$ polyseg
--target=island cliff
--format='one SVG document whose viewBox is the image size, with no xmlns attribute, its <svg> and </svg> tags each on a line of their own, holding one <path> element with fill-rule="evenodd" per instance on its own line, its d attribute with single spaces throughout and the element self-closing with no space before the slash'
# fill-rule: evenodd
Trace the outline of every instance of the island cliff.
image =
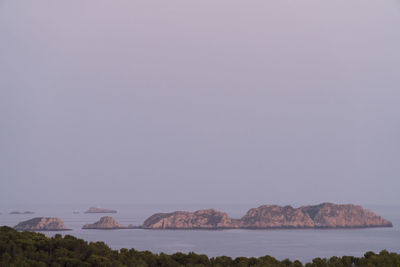
<svg viewBox="0 0 400 267">
<path fill-rule="evenodd" d="M 342 205 L 327 203 L 317 205 L 294 208 L 291 206 L 265 205 L 255 208 L 250 209 L 241 219 L 232 219 L 225 213 L 211 209 L 192 212 L 178 211 L 170 213 L 157 213 L 148 218 L 141 227 L 145 229 L 227 229 L 232 228 L 259 229 L 288 228 L 345 228 L 368 227 L 392 227 L 392 223 L 380 217 L 368 210 L 364 209 L 360 206 L 348 204 Z"/>
<path fill-rule="evenodd" d="M 65 227 L 63 221 L 58 218 L 44 217 L 38 217 L 22 222 L 21 222 L 14 227 L 16 230 L 23 231 L 59 231 L 70 230 Z"/>
<path fill-rule="evenodd" d="M 256 228 L 260 229 L 265 228 L 309 228 L 314 227 L 314 223 L 308 214 L 304 214 L 301 210 L 294 208 L 290 206 L 286 206 L 282 207 L 277 205 L 264 205 L 257 208 L 250 209 L 240 220 L 240 228 Z"/>
<path fill-rule="evenodd" d="M 86 211 L 84 212 L 87 213 L 117 213 L 117 211 L 115 210 L 101 208 L 91 207 Z"/>
<path fill-rule="evenodd" d="M 112 217 L 108 216 L 104 216 L 98 221 L 93 224 L 87 224 L 82 227 L 82 229 L 103 229 L 107 230 L 116 229 L 122 229 L 127 228 L 129 227 L 124 227 L 120 224 Z"/>
<path fill-rule="evenodd" d="M 358 205 L 346 204 L 348 205 L 337 205 L 330 203 L 324 203 L 319 205 L 313 206 L 305 206 L 300 208 L 303 212 L 307 214 L 313 219 L 314 223 L 314 227 L 321 228 L 338 228 L 361 227 L 392 227 L 392 223 L 390 221 L 386 220 L 369 210 L 365 209 Z"/>
<path fill-rule="evenodd" d="M 322 203 L 322 204 L 311 206 L 305 206 L 298 208 L 294 208 L 290 206 L 281 207 L 276 205 L 264 205 L 257 208 L 251 209 L 241 219 L 240 228 L 254 228 L 258 229 L 267 228 L 344 228 L 367 227 L 391 227 L 392 223 L 384 219 L 370 211 L 364 209 L 360 206 L 350 204 L 340 205 L 329 203 Z"/>
<path fill-rule="evenodd" d="M 170 213 L 158 213 L 153 215 L 147 219 L 141 227 L 147 229 L 216 229 L 233 228 L 237 225 L 238 221 L 230 218 L 228 214 L 212 209 L 206 210 L 201 210 L 194 212 L 177 211 Z"/>
</svg>

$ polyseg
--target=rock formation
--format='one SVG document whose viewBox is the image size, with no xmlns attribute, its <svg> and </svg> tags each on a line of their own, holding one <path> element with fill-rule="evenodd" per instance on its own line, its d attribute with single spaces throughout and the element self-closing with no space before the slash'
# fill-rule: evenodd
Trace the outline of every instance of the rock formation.
<svg viewBox="0 0 400 267">
<path fill-rule="evenodd" d="M 27 230 L 28 231 L 57 231 L 70 230 L 65 227 L 63 221 L 58 218 L 44 217 L 37 217 L 35 218 L 21 222 L 13 228 L 17 229 L 15 230 L 23 231 Z"/>
<path fill-rule="evenodd" d="M 147 219 L 141 227 L 147 229 L 214 229 L 235 228 L 236 225 L 238 225 L 237 221 L 233 220 L 225 213 L 212 209 L 206 210 L 201 210 L 194 212 L 177 211 L 170 213 L 158 213 L 153 215 Z"/>
<path fill-rule="evenodd" d="M 294 208 L 290 206 L 281 207 L 276 205 L 265 205 L 249 210 L 246 215 L 241 218 L 240 228 L 328 228 L 343 228 L 366 227 L 391 227 L 392 223 L 384 219 L 370 211 L 364 209 L 360 206 L 348 204 L 344 205 L 340 205 L 329 203 L 322 203 L 322 204 L 311 206 L 305 206 L 298 208 Z"/>
<path fill-rule="evenodd" d="M 364 209 L 360 206 L 348 204 L 344 205 L 340 205 L 329 203 L 322 203 L 322 204 L 311 206 L 305 206 L 298 208 L 294 208 L 290 206 L 266 205 L 251 209 L 240 219 L 232 219 L 225 213 L 211 209 L 192 212 L 179 211 L 170 213 L 161 213 L 155 214 L 148 218 L 141 227 L 145 229 L 224 229 L 235 228 L 258 229 L 283 228 L 344 228 L 367 227 L 392 227 L 392 223 L 380 217 L 368 210 Z"/>
<path fill-rule="evenodd" d="M 87 213 L 117 213 L 117 211 L 115 210 L 107 209 L 92 207 L 91 207 L 86 211 L 84 212 Z"/>
<path fill-rule="evenodd" d="M 286 206 L 282 207 L 277 205 L 264 205 L 257 208 L 250 209 L 246 214 L 246 215 L 241 218 L 240 223 L 240 228 L 297 228 L 314 227 L 314 223 L 308 214 L 304 214 L 301 210 L 294 208 L 290 206 Z"/>
<path fill-rule="evenodd" d="M 320 228 L 332 228 L 365 227 L 392 227 L 392 223 L 389 221 L 382 218 L 371 211 L 362 208 L 361 206 L 349 204 L 343 205 L 337 205 L 330 203 L 323 203 L 318 205 L 312 206 L 306 206 L 298 208 L 303 212 L 307 214 L 312 218 L 314 222 L 314 226 Z"/>
<path fill-rule="evenodd" d="M 112 217 L 108 216 L 104 216 L 98 221 L 93 224 L 87 224 L 82 227 L 82 229 L 118 229 L 127 228 L 125 227 L 124 227 L 120 224 L 116 222 L 116 220 Z"/>
</svg>

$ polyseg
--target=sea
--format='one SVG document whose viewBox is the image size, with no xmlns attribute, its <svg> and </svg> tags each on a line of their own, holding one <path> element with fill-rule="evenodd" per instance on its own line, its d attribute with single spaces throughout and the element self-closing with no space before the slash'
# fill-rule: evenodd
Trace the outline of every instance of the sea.
<svg viewBox="0 0 400 267">
<path fill-rule="evenodd" d="M 93 223 L 108 214 L 89 214 L 83 212 L 91 206 L 118 210 L 117 214 L 109 214 L 122 224 L 141 225 L 146 218 L 157 212 L 170 212 L 179 210 L 192 211 L 200 209 L 214 208 L 226 212 L 233 218 L 240 218 L 249 209 L 260 205 L 240 204 L 206 204 L 172 204 L 92 205 L 83 204 L 75 205 L 57 205 L 49 204 L 35 205 L 31 204 L 9 206 L 0 205 L 0 225 L 14 226 L 19 222 L 36 217 L 57 217 L 64 221 L 66 227 L 72 229 L 68 231 L 58 232 L 43 232 L 48 236 L 53 236 L 57 233 L 68 234 L 90 241 L 103 241 L 113 249 L 132 248 L 141 251 L 147 250 L 156 253 L 194 252 L 212 257 L 225 255 L 235 258 L 240 256 L 251 257 L 257 257 L 269 255 L 281 260 L 286 259 L 308 262 L 316 257 L 327 258 L 333 256 L 361 256 L 368 251 L 379 252 L 383 250 L 400 253 L 400 205 L 383 206 L 379 205 L 369 205 L 364 207 L 393 222 L 393 228 L 334 229 L 298 229 L 252 230 L 243 229 L 221 230 L 155 230 L 133 229 L 109 230 L 85 230 L 81 229 L 84 224 Z M 35 214 L 8 214 L 12 211 L 27 211 L 27 210 L 35 212 Z"/>
</svg>

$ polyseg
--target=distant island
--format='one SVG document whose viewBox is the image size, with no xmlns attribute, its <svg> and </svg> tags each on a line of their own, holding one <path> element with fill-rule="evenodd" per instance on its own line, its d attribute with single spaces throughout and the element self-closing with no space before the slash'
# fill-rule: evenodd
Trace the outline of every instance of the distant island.
<svg viewBox="0 0 400 267">
<path fill-rule="evenodd" d="M 226 213 L 212 209 L 205 210 L 201 210 L 194 212 L 179 211 L 168 213 L 158 213 L 153 215 L 146 220 L 140 228 L 147 229 L 235 229 L 239 228 L 244 229 L 309 228 L 354 228 L 377 227 L 392 227 L 392 223 L 376 214 L 357 205 L 345 204 L 322 203 L 322 204 L 310 206 L 304 206 L 297 208 L 290 206 L 266 205 L 250 209 L 241 219 L 233 219 Z"/>
<path fill-rule="evenodd" d="M 146 219 L 141 228 L 146 229 L 220 229 L 239 228 L 240 221 L 238 220 L 231 219 L 227 213 L 222 212 L 212 209 L 205 210 L 201 210 L 194 212 L 178 211 L 170 213 L 157 213 Z"/>
<path fill-rule="evenodd" d="M 113 217 L 105 216 L 95 223 L 83 225 L 82 229 L 101 229 L 105 230 L 118 229 L 185 229 L 189 230 L 202 229 L 216 230 L 221 229 L 275 229 L 336 228 L 355 228 L 378 227 L 393 227 L 391 222 L 360 206 L 349 204 L 343 204 L 323 203 L 318 205 L 304 206 L 297 208 L 291 206 L 263 205 L 257 208 L 250 209 L 244 216 L 239 219 L 233 219 L 227 213 L 211 209 L 199 210 L 194 212 L 182 211 L 177 211 L 169 213 L 157 213 L 147 218 L 141 226 L 135 226 L 131 224 L 124 226 L 118 223 Z M 68 230 L 60 219 L 56 218 L 42 217 L 38 217 L 20 223 L 14 227 L 16 230 L 43 231 L 51 231 Z M 91 208 L 85 213 L 115 213 L 116 211 L 104 209 Z"/>
<path fill-rule="evenodd" d="M 115 210 L 110 209 L 98 208 L 94 207 L 90 207 L 87 211 L 84 212 L 87 213 L 117 213 L 117 211 Z"/>
<path fill-rule="evenodd" d="M 92 224 L 87 224 L 82 227 L 82 229 L 98 229 L 103 230 L 122 229 L 129 229 L 136 228 L 132 225 L 124 226 L 120 224 L 112 217 L 108 216 L 104 216 L 98 221 Z"/>
<path fill-rule="evenodd" d="M 34 212 L 30 211 L 26 211 L 22 212 L 18 211 L 12 211 L 8 214 L 14 215 L 27 214 L 34 214 Z"/>
<path fill-rule="evenodd" d="M 22 222 L 21 222 L 14 227 L 14 229 L 21 231 L 60 231 L 71 230 L 66 228 L 63 221 L 58 218 L 46 217 L 38 217 Z"/>
</svg>

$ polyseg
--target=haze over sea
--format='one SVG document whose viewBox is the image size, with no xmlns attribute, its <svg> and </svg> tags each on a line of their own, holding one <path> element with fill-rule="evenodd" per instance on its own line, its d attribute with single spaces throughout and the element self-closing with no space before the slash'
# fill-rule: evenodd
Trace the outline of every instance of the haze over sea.
<svg viewBox="0 0 400 267">
<path fill-rule="evenodd" d="M 19 222 L 37 216 L 50 216 L 58 217 L 64 221 L 66 226 L 72 230 L 61 234 L 70 234 L 88 241 L 103 241 L 113 249 L 128 248 L 134 248 L 138 250 L 147 250 L 158 253 L 193 252 L 214 256 L 224 255 L 234 257 L 242 256 L 255 257 L 270 255 L 279 259 L 298 259 L 306 263 L 316 257 L 325 257 L 349 255 L 360 256 L 369 251 L 379 252 L 384 249 L 395 252 L 400 251 L 400 205 L 394 206 L 387 206 L 377 205 L 365 206 L 384 218 L 391 220 L 394 228 L 335 229 L 316 229 L 252 230 L 239 229 L 227 230 L 152 230 L 134 229 L 112 230 L 84 230 L 80 228 L 85 224 L 95 222 L 102 216 L 112 216 L 119 222 L 124 225 L 132 224 L 141 225 L 146 218 L 157 212 L 168 212 L 178 210 L 192 211 L 205 208 L 216 208 L 227 213 L 235 218 L 240 218 L 249 208 L 259 206 L 239 204 L 234 205 L 222 204 L 208 205 L 192 204 L 149 204 L 147 205 L 101 205 L 118 210 L 118 214 L 84 214 L 89 205 L 29 205 L 8 207 L 4 205 L 0 206 L 3 213 L 0 217 L 0 225 L 14 226 Z M 11 215 L 4 212 L 16 210 L 23 211 L 31 209 L 37 213 L 33 215 Z M 56 232 L 43 232 L 49 236 L 53 236 Z M 72 213 L 79 210 L 79 214 Z"/>
</svg>

